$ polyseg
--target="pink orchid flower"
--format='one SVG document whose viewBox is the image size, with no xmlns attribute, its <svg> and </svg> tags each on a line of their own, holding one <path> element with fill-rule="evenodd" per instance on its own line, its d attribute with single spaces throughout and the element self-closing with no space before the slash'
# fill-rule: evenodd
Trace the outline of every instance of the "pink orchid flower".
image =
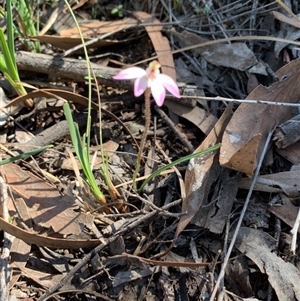
<svg viewBox="0 0 300 301">
<path fill-rule="evenodd" d="M 152 94 L 155 101 L 158 106 L 162 106 L 165 98 L 166 93 L 166 89 L 177 98 L 181 98 L 178 87 L 174 80 L 170 76 L 160 73 L 159 68 L 162 66 L 156 61 L 152 61 L 149 65 L 147 69 L 145 70 L 139 67 L 130 67 L 121 71 L 116 75 L 113 78 L 117 80 L 126 80 L 135 79 L 134 86 L 134 93 L 135 97 L 138 97 L 144 93 L 147 88 L 150 88 Z"/>
</svg>

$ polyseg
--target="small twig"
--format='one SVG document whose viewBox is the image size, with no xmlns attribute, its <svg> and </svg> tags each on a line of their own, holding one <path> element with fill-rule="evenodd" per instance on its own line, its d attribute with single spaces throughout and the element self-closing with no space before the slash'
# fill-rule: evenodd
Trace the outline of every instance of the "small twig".
<svg viewBox="0 0 300 301">
<path fill-rule="evenodd" d="M 133 176 L 133 188 L 136 192 L 137 189 L 136 182 L 136 180 L 140 167 L 142 154 L 143 152 L 147 136 L 147 133 L 149 129 L 150 125 L 151 112 L 150 105 L 150 88 L 148 87 L 145 91 L 144 95 L 145 97 L 145 126 L 143 134 L 141 138 L 139 151 L 138 154 L 137 158 L 136 167 Z"/>
<path fill-rule="evenodd" d="M 167 211 L 162 209 L 162 208 L 157 206 L 150 201 L 144 198 L 143 198 L 137 194 L 134 194 L 126 190 L 123 190 L 123 192 L 130 196 L 137 198 L 147 205 L 155 211 L 160 215 L 174 217 L 179 217 L 187 213 L 183 212 L 177 213 L 171 213 Z M 149 211 L 141 210 L 141 214 Z"/>
<path fill-rule="evenodd" d="M 290 232 L 292 236 L 291 249 L 292 254 L 294 254 L 295 256 L 296 248 L 297 236 L 300 223 L 300 207 L 298 210 L 298 213 L 293 227 Z"/>
<path fill-rule="evenodd" d="M 11 246 L 14 236 L 13 236 L 5 232 L 4 233 L 3 245 L 2 252 L 0 258 L 0 301 L 4 301 L 9 300 L 9 283 L 11 276 L 12 269 L 9 266 L 10 250 Z M 5 220 L 8 220 L 9 218 L 7 202 L 8 199 L 7 186 L 2 177 L 0 177 L 0 203 L 2 206 L 2 215 Z"/>
<path fill-rule="evenodd" d="M 157 106 L 155 106 L 155 109 L 159 115 L 160 115 L 164 122 L 168 123 L 167 124 L 170 128 L 180 140 L 189 150 L 192 154 L 194 152 L 194 148 L 192 145 L 184 136 L 175 126 L 173 123 L 164 112 L 162 109 Z"/>
<path fill-rule="evenodd" d="M 209 300 L 214 301 L 217 291 L 222 280 L 224 276 L 226 267 L 238 235 L 241 225 L 251 198 L 254 187 L 258 177 L 263 160 L 273 133 L 274 129 L 268 134 L 268 135 L 262 152 L 258 162 L 256 170 L 252 180 L 252 182 L 250 187 L 239 219 L 237 224 L 230 244 L 228 248 L 228 251 L 224 259 L 219 275 L 212 293 Z"/>
<path fill-rule="evenodd" d="M 240 99 L 228 98 L 218 96 L 214 97 L 196 96 L 183 96 L 186 98 L 198 99 L 202 100 L 215 101 L 234 102 L 241 103 L 260 104 L 268 105 L 281 106 L 296 107 L 300 107 L 300 103 L 291 103 L 276 101 L 257 100 L 245 99 L 244 100 Z"/>
<path fill-rule="evenodd" d="M 84 256 L 80 262 L 76 264 L 74 268 L 62 279 L 55 285 L 46 291 L 37 301 L 45 301 L 52 294 L 59 289 L 65 285 L 67 281 L 77 273 L 79 269 L 80 269 L 87 264 L 89 260 L 115 240 L 122 235 L 128 233 L 134 229 L 143 222 L 151 218 L 158 212 L 153 211 L 146 214 L 143 218 L 135 220 L 134 222 L 123 228 L 115 233 L 110 237 L 103 243 L 94 248 L 91 252 Z M 181 203 L 181 199 L 160 208 L 163 210 L 166 210 Z"/>
</svg>

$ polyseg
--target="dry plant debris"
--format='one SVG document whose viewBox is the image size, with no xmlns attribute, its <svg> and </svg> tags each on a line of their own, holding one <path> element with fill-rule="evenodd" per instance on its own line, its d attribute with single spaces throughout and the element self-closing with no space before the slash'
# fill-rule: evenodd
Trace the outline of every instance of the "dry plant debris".
<svg viewBox="0 0 300 301">
<path fill-rule="evenodd" d="M 0 148 L 2 160 L 51 144 L 51 148 L 33 156 L 0 166 L 0 300 L 269 300 L 300 300 L 299 283 L 300 279 L 298 238 L 300 220 L 299 203 L 300 196 L 299 87 L 299 8 L 296 1 L 163 1 L 84 1 L 70 1 L 84 39 L 95 78 L 91 82 L 91 93 L 88 89 L 88 69 L 78 29 L 63 0 L 32 5 L 32 16 L 40 9 L 40 35 L 25 38 L 41 42 L 41 53 L 34 53 L 22 45 L 24 39 L 18 37 L 16 59 L 22 82 L 29 93 L 18 97 L 4 77 L 0 82 L 1 109 Z M 151 106 L 151 119 L 138 183 L 166 164 L 221 142 L 221 149 L 168 168 L 158 175 L 139 193 L 133 190 L 132 179 L 141 138 L 145 129 L 143 98 L 133 98 L 133 81 L 117 81 L 112 78 L 122 69 L 135 64 L 143 68 L 152 60 L 158 60 L 162 71 L 178 83 L 181 99 L 168 95 L 162 107 Z M 92 100 L 90 162 L 95 179 L 108 201 L 105 206 L 99 204 L 85 181 L 62 109 L 64 103 L 69 102 L 80 133 L 85 132 L 89 94 Z M 34 100 L 34 108 L 24 108 L 23 103 L 29 97 Z M 103 165 L 108 173 L 111 183 L 104 181 Z"/>
</svg>

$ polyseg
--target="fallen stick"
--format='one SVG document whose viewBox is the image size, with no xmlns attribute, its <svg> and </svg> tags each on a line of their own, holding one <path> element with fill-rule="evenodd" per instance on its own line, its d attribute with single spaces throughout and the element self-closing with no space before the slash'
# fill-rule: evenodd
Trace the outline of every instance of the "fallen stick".
<svg viewBox="0 0 300 301">
<path fill-rule="evenodd" d="M 70 58 L 64 58 L 57 55 L 55 56 L 43 54 L 33 53 L 22 51 L 16 52 L 16 59 L 17 65 L 19 70 L 27 71 L 52 75 L 58 78 L 67 79 L 75 81 L 87 81 L 86 77 L 88 76 L 87 64 L 85 60 L 74 59 Z M 117 81 L 112 78 L 115 75 L 120 71 L 120 69 L 103 66 L 93 63 L 91 63 L 91 67 L 97 77 L 98 83 L 103 85 L 117 87 L 129 90 L 132 90 L 133 86 L 131 81 Z"/>
</svg>

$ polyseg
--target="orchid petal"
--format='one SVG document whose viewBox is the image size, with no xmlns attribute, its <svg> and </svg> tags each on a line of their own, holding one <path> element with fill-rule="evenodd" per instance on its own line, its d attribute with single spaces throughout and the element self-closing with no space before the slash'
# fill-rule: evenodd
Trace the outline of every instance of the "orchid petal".
<svg viewBox="0 0 300 301">
<path fill-rule="evenodd" d="M 158 82 L 159 80 L 163 86 L 172 94 L 176 97 L 179 98 L 181 97 L 179 91 L 178 87 L 176 83 L 170 76 L 163 74 L 159 74 L 157 78 Z"/>
<path fill-rule="evenodd" d="M 165 89 L 162 83 L 159 79 L 155 79 L 157 80 L 152 81 L 151 90 L 152 95 L 156 103 L 159 107 L 162 106 L 165 98 Z"/>
<path fill-rule="evenodd" d="M 128 80 L 142 77 L 146 75 L 146 71 L 143 69 L 139 67 L 130 67 L 120 71 L 117 75 L 113 76 L 113 79 L 120 80 Z"/>
<path fill-rule="evenodd" d="M 148 86 L 148 79 L 146 75 L 143 76 L 138 78 L 137 78 L 134 83 L 134 93 L 135 97 L 138 97 L 143 94 Z"/>
</svg>

